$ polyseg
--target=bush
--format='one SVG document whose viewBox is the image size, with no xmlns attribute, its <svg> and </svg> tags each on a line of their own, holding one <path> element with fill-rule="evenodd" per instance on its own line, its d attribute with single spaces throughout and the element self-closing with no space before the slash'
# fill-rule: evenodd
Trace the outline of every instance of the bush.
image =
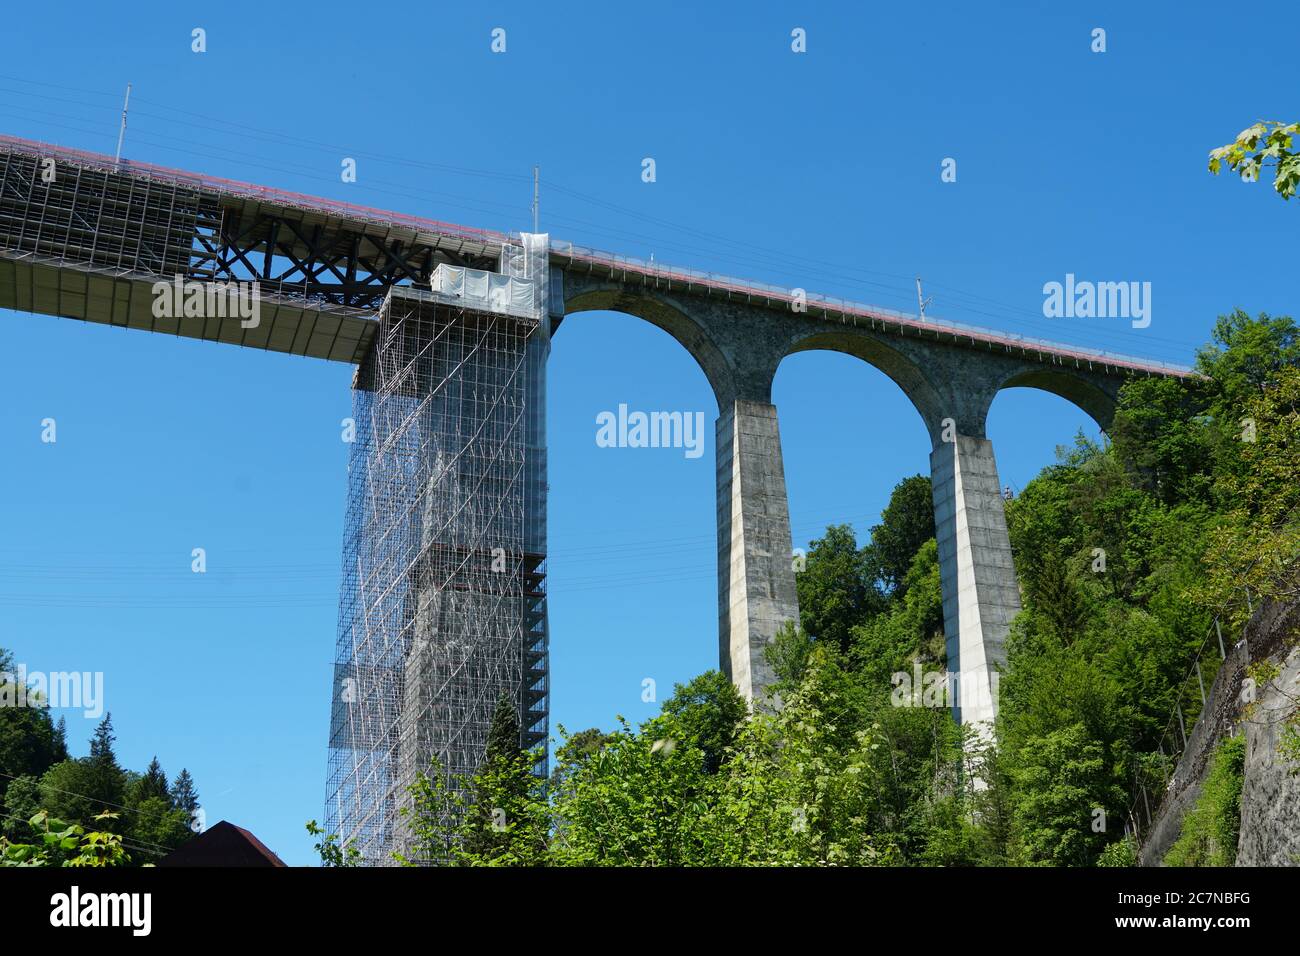
<svg viewBox="0 0 1300 956">
<path fill-rule="evenodd" d="M 1217 747 L 1201 793 L 1194 807 L 1185 815 L 1180 836 L 1166 856 L 1164 862 L 1166 866 L 1231 866 L 1235 862 L 1240 822 L 1240 801 L 1244 778 L 1245 740 L 1244 735 L 1223 740 Z"/>
</svg>

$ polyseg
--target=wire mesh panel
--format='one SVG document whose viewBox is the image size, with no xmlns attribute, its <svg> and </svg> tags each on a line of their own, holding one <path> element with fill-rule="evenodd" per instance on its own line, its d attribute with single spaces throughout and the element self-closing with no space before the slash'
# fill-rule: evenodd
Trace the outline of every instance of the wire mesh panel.
<svg viewBox="0 0 1300 956">
<path fill-rule="evenodd" d="M 0 152 L 0 248 L 9 256 L 28 255 L 51 261 L 166 277 L 188 273 L 196 252 L 196 233 L 200 224 L 220 217 L 216 195 L 174 183 L 160 182 L 78 165 L 57 165 L 52 158 L 10 147 Z"/>
<path fill-rule="evenodd" d="M 545 504 L 536 494 L 539 472 L 528 446 L 540 440 L 528 406 L 540 403 L 539 383 L 529 382 L 529 359 L 545 335 L 544 322 L 450 304 L 438 294 L 394 286 L 383 304 L 372 351 L 357 373 L 354 403 L 356 438 L 351 455 L 342 588 L 330 736 L 327 826 L 373 865 L 389 863 L 394 850 L 411 855 L 410 838 L 399 810 L 410 803 L 408 788 L 435 757 L 444 774 L 471 774 L 482 760 L 493 712 L 503 693 L 515 701 L 524 726 L 545 720 L 545 616 L 540 539 L 529 511 Z"/>
</svg>

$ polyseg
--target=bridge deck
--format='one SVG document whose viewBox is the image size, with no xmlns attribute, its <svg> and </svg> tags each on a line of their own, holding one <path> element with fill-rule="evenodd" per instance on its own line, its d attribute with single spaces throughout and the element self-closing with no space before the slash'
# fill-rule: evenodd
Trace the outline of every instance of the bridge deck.
<svg viewBox="0 0 1300 956">
<path fill-rule="evenodd" d="M 292 210 L 310 217 L 305 224 L 316 227 L 340 221 L 353 225 L 378 247 L 395 239 L 461 261 L 492 259 L 512 237 L 503 233 L 130 160 L 116 161 L 103 154 L 0 135 L 0 151 L 56 160 L 75 167 L 193 190 L 216 198 L 221 207 L 255 223 L 264 210 Z M 949 339 L 969 346 L 1035 355 L 1043 362 L 1183 378 L 1195 374 L 1184 366 L 951 322 L 933 320 L 810 292 L 805 297 L 807 313 L 836 321 L 869 325 L 891 333 Z M 307 301 L 318 284 L 305 294 L 290 283 L 283 289 L 263 289 L 273 313 L 270 327 L 260 334 L 223 326 L 199 330 L 198 337 L 354 363 L 359 361 L 372 336 L 368 308 L 329 302 Z M 59 261 L 0 246 L 0 261 L 19 262 L 32 271 L 16 277 L 0 270 L 0 306 L 189 335 L 194 331 L 156 325 L 142 309 L 146 297 L 132 293 L 129 286 L 150 277 L 117 270 L 117 282 L 100 290 L 98 314 L 76 311 L 77 296 L 90 294 L 89 276 L 79 294 L 53 274 L 61 268 L 81 269 L 93 266 Z M 659 264 L 552 240 L 551 261 L 562 269 L 608 276 L 612 280 L 701 295 L 721 296 L 789 310 L 797 297 L 790 288 Z M 20 278 L 30 291 L 13 291 Z M 315 328 L 327 312 L 322 331 Z M 63 304 L 71 298 L 72 312 Z"/>
</svg>

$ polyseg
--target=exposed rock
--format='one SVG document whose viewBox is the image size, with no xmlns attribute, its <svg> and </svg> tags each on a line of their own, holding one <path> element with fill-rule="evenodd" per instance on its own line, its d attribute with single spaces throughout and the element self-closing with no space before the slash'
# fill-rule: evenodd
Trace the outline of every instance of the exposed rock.
<svg viewBox="0 0 1300 956">
<path fill-rule="evenodd" d="M 1241 713 L 1240 690 L 1242 686 L 1249 649 L 1247 642 L 1242 641 L 1231 647 L 1207 694 L 1206 705 L 1188 739 L 1188 743 L 1171 778 L 1158 810 L 1152 806 L 1155 815 L 1142 843 L 1138 864 L 1145 866 L 1158 866 L 1180 834 L 1185 813 L 1193 807 L 1199 797 L 1212 755 L 1220 742 L 1234 733 Z"/>
<path fill-rule="evenodd" d="M 1242 721 L 1246 734 L 1247 748 L 1241 804 L 1242 814 L 1237 860 L 1238 866 L 1300 866 L 1300 774 L 1296 762 L 1283 759 L 1278 750 L 1285 723 L 1296 712 L 1296 702 L 1300 697 L 1300 647 L 1294 647 L 1286 657 L 1276 678 L 1257 690 L 1257 701 L 1250 717 Z"/>
<path fill-rule="evenodd" d="M 1180 834 L 1185 813 L 1196 804 L 1215 749 L 1222 740 L 1244 729 L 1247 741 L 1242 800 L 1242 816 L 1237 865 L 1300 865 L 1300 775 L 1292 775 L 1294 765 L 1282 760 L 1277 751 L 1285 722 L 1296 710 L 1300 692 L 1300 602 L 1264 603 L 1246 626 L 1244 638 L 1231 648 L 1209 691 L 1204 712 L 1194 728 L 1165 793 L 1142 842 L 1139 864 L 1158 867 Z M 1248 665 L 1268 660 L 1281 665 L 1282 673 L 1266 686 L 1254 689 L 1256 703 L 1250 720 L 1242 716 L 1246 706 L 1242 692 Z"/>
</svg>

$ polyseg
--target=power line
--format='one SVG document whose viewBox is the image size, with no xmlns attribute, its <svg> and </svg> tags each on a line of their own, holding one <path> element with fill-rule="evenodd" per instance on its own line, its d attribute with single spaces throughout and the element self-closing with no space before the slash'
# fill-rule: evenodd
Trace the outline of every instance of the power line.
<svg viewBox="0 0 1300 956">
<path fill-rule="evenodd" d="M 695 254 L 702 253 L 730 261 L 755 262 L 753 254 L 740 261 L 736 255 L 718 254 L 717 243 L 749 249 L 762 255 L 760 262 L 771 267 L 773 256 L 778 267 L 788 269 L 792 263 L 812 264 L 816 267 L 805 274 L 853 284 L 879 288 L 896 301 L 906 301 L 903 295 L 896 287 L 828 271 L 825 262 L 793 254 L 787 249 L 777 250 L 651 216 L 586 194 L 547 180 L 548 188 L 623 215 L 698 238 L 710 240 L 710 247 L 706 250 L 679 244 L 669 246 Z M 166 122 L 211 129 L 214 123 L 258 134 L 264 141 L 296 144 L 301 147 L 337 152 L 342 151 L 407 166 L 512 181 L 527 180 L 521 175 L 411 160 L 377 152 L 321 143 L 197 113 L 155 102 L 159 108 L 205 120 L 199 123 L 137 111 L 137 115 L 147 115 Z M 1051 335 L 1060 335 L 1064 330 L 1036 312 L 1002 303 L 987 297 L 965 292 L 936 281 L 934 287 L 948 289 L 963 311 L 1006 322 L 1008 311 L 1022 324 L 1041 330 L 1050 328 Z M 1140 342 L 1142 351 L 1150 351 L 1152 345 L 1167 345 L 1176 351 L 1177 358 L 1185 358 L 1190 345 L 1180 340 L 1168 339 L 1144 333 L 1136 336 L 1131 330 L 1102 328 L 1088 328 L 1089 345 L 1100 341 L 1104 346 L 1134 349 Z M 78 101 L 20 90 L 6 90 L 12 93 L 72 104 L 84 108 L 89 105 Z M 560 216 L 553 219 L 558 222 L 568 221 L 596 229 L 601 235 L 620 235 L 603 226 Z M 466 205 L 462 199 L 440 199 L 436 201 L 482 212 L 483 200 L 474 200 L 478 207 Z M 855 268 L 854 273 L 879 275 L 905 283 L 908 278 L 897 274 Z M 196 152 L 163 143 L 141 140 L 157 148 L 192 154 Z M 977 307 L 978 302 L 989 303 L 1005 311 L 994 313 Z M 623 233 L 642 240 L 663 244 L 660 240 Z M 428 198 L 402 191 L 401 198 Z M 286 171 L 276 167 L 254 164 L 276 171 Z M 247 154 L 240 154 L 240 160 L 247 165 Z M 220 147 L 211 146 L 208 151 L 218 151 Z M 37 84 L 63 89 L 52 84 Z M 18 80 L 29 84 L 37 81 Z M 317 180 L 328 177 L 311 176 Z M 381 189 L 375 192 L 391 192 Z"/>
<path fill-rule="evenodd" d="M 135 813 L 143 813 L 140 809 L 127 807 L 87 795 L 51 786 L 38 780 L 38 787 L 67 795 L 74 796 L 102 805 Z M 144 840 L 135 836 L 134 839 L 138 841 L 161 849 L 168 852 L 172 849 L 163 845 Z M 0 771 L 0 775 L 12 780 L 16 780 L 20 778 Z"/>
<path fill-rule="evenodd" d="M 140 838 L 128 838 L 116 833 L 121 840 L 123 848 L 160 857 L 164 857 L 172 852 L 172 848 L 167 848 L 160 844 L 149 844 L 160 849 L 150 849 L 144 846 L 137 845 L 136 841 Z M 25 823 L 30 826 L 30 822 L 17 815 L 9 813 L 0 813 L 0 816 Z M 91 824 L 78 823 L 84 828 Z"/>
</svg>

